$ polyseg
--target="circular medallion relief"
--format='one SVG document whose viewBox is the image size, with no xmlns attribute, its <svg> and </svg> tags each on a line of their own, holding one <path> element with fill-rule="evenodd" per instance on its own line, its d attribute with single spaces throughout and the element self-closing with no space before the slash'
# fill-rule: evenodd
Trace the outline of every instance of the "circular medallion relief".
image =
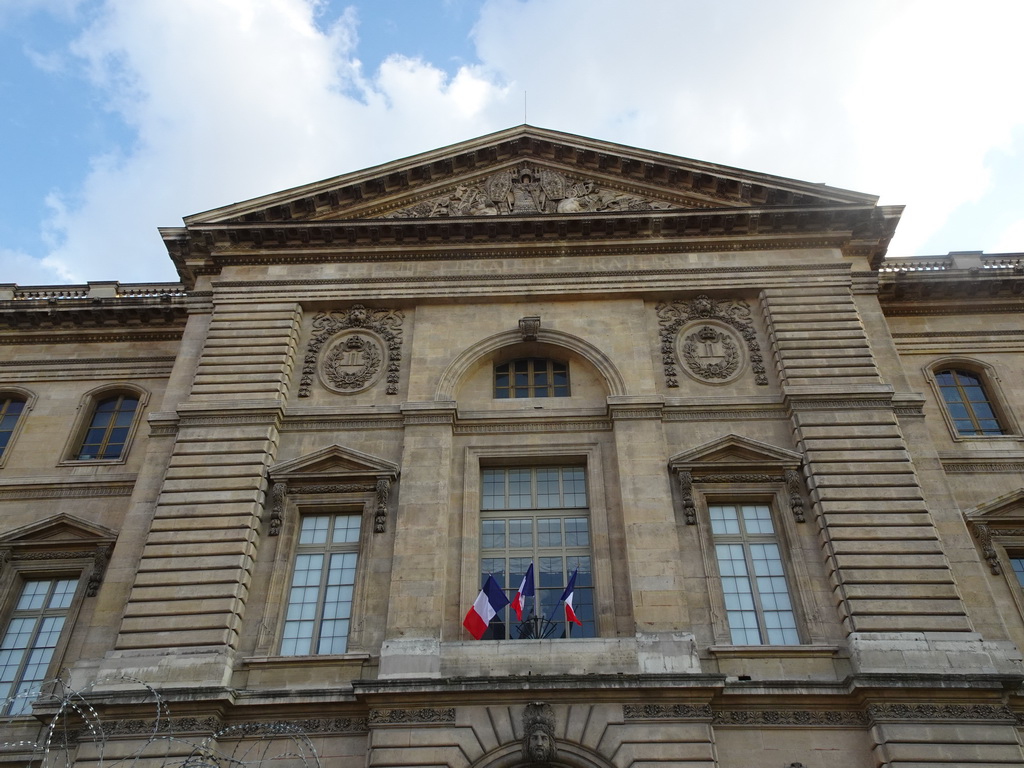
<svg viewBox="0 0 1024 768">
<path fill-rule="evenodd" d="M 322 354 L 318 372 L 322 383 L 326 388 L 339 393 L 350 394 L 362 391 L 373 385 L 381 376 L 385 369 L 386 356 L 385 347 L 377 335 L 364 329 L 353 329 L 339 333 L 326 345 Z"/>
<path fill-rule="evenodd" d="M 704 383 L 719 384 L 727 383 L 737 378 L 742 371 L 745 361 L 744 342 L 733 328 L 713 320 L 700 320 L 681 327 L 676 339 L 676 352 L 681 368 L 691 377 Z"/>
</svg>

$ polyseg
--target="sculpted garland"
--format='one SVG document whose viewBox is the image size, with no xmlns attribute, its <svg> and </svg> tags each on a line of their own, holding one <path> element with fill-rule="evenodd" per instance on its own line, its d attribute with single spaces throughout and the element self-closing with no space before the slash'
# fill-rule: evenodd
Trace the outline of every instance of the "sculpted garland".
<svg viewBox="0 0 1024 768">
<path fill-rule="evenodd" d="M 313 320 L 313 332 L 307 347 L 298 393 L 299 397 L 310 397 L 314 375 L 319 374 L 320 381 L 327 389 L 340 394 L 352 394 L 373 386 L 386 368 L 386 394 L 397 395 L 400 371 L 403 314 L 397 310 L 369 308 L 359 303 L 347 310 L 318 313 Z"/>
<path fill-rule="evenodd" d="M 702 293 L 690 301 L 678 300 L 657 304 L 656 311 L 659 320 L 662 358 L 667 387 L 679 388 L 677 367 L 698 380 L 722 383 L 729 381 L 739 375 L 742 360 L 740 346 L 745 345 L 755 381 L 758 385 L 766 386 L 768 381 L 761 351 L 752 323 L 750 306 L 743 300 L 716 300 Z"/>
</svg>

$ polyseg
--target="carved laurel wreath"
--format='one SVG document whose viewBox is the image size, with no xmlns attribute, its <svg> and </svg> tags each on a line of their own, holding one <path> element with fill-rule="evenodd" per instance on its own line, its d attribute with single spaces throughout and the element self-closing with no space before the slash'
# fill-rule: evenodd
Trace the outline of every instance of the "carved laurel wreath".
<svg viewBox="0 0 1024 768">
<path fill-rule="evenodd" d="M 348 343 L 334 345 L 324 358 L 322 369 L 325 378 L 338 389 L 345 390 L 354 390 L 361 389 L 368 385 L 380 370 L 382 359 L 381 353 L 374 340 L 355 335 L 349 337 Z M 352 372 L 346 372 L 339 367 L 339 360 L 345 352 L 352 348 L 358 348 L 363 353 L 363 365 L 359 370 Z"/>
<path fill-rule="evenodd" d="M 716 331 L 711 326 L 704 326 L 700 331 L 686 337 L 682 350 L 683 358 L 691 370 L 704 379 L 727 379 L 733 375 L 739 367 L 740 359 L 739 351 L 733 339 L 727 334 Z M 696 354 L 698 343 L 713 342 L 722 344 L 725 359 L 716 363 L 702 364 Z"/>
<path fill-rule="evenodd" d="M 386 394 L 397 395 L 400 371 L 403 314 L 399 310 L 369 308 L 358 303 L 347 310 L 318 313 L 313 320 L 313 333 L 307 346 L 298 393 L 298 397 L 309 397 L 316 372 L 319 357 L 325 345 L 336 334 L 349 329 L 365 329 L 379 335 L 387 347 Z M 362 372 L 347 374 L 337 371 L 335 365 L 328 365 L 325 359 L 325 376 L 334 384 L 329 371 L 334 371 L 339 377 L 360 376 Z M 372 353 L 381 358 L 377 362 L 377 371 L 384 361 L 378 348 Z M 367 346 L 377 347 L 375 343 L 367 342 Z M 364 353 L 369 356 L 369 351 L 364 346 Z M 332 354 L 340 349 L 331 349 Z M 368 379 L 374 374 L 366 374 Z"/>
<path fill-rule="evenodd" d="M 766 386 L 768 382 L 760 347 L 752 324 L 750 306 L 743 300 L 715 300 L 702 293 L 691 301 L 677 300 L 659 303 L 655 309 L 659 320 L 662 358 L 667 387 L 674 388 L 679 387 L 674 346 L 676 335 L 685 324 L 697 320 L 716 320 L 732 327 L 740 334 L 746 344 L 752 372 L 758 385 Z"/>
</svg>

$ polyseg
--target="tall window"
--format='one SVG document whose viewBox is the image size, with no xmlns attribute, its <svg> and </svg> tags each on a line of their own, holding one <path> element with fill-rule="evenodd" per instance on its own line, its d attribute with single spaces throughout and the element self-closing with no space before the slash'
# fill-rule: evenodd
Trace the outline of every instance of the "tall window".
<svg viewBox="0 0 1024 768">
<path fill-rule="evenodd" d="M 119 459 L 122 455 L 132 427 L 139 401 L 135 395 L 122 394 L 105 398 L 97 402 L 91 420 L 75 458 L 79 460 L 92 460 Z"/>
<path fill-rule="evenodd" d="M 935 372 L 935 378 L 943 399 L 945 407 L 958 433 L 965 436 L 1002 435 L 1004 431 L 983 385 L 981 375 L 966 370 L 956 369 L 947 369 Z"/>
<path fill-rule="evenodd" d="M 537 598 L 528 600 L 523 613 L 524 621 L 531 615 L 538 617 L 536 622 L 518 622 L 510 607 L 505 608 L 491 623 L 484 639 L 517 639 L 536 636 L 554 638 L 596 636 L 590 544 L 590 523 L 584 467 L 517 468 L 487 468 L 482 470 L 481 537 L 481 584 L 491 574 L 513 597 L 529 567 L 533 562 Z M 572 607 L 583 626 L 567 623 L 561 597 L 573 572 L 577 573 Z"/>
<path fill-rule="evenodd" d="M 761 504 L 723 504 L 709 507 L 712 532 L 725 601 L 727 617 L 732 643 L 738 645 L 791 645 L 800 643 L 779 547 L 769 506 Z"/>
<path fill-rule="evenodd" d="M 1010 562 L 1014 573 L 1021 587 L 1024 587 L 1024 557 L 1011 557 Z"/>
<path fill-rule="evenodd" d="M 494 397 L 498 399 L 517 398 L 570 397 L 568 364 L 545 358 L 523 358 L 496 365 L 494 370 L 495 376 Z"/>
<path fill-rule="evenodd" d="M 281 648 L 281 655 L 339 654 L 347 652 L 357 561 L 357 551 L 361 522 L 361 515 L 338 514 L 306 516 L 302 518 L 292 580 L 288 598 Z"/>
<path fill-rule="evenodd" d="M 16 426 L 25 406 L 25 400 L 16 396 L 0 395 L 0 457 L 2 457 L 13 436 Z"/>
<path fill-rule="evenodd" d="M 25 581 L 6 628 L 0 647 L 0 701 L 11 699 L 5 706 L 2 715 L 19 715 L 30 711 L 34 689 L 47 678 L 47 673 L 62 632 L 78 583 L 78 578 L 51 578 Z"/>
</svg>

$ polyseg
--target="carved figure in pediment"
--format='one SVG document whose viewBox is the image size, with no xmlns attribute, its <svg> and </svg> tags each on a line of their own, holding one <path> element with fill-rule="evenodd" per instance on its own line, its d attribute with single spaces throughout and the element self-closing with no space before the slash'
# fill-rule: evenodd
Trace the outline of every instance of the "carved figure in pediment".
<svg viewBox="0 0 1024 768">
<path fill-rule="evenodd" d="M 646 199 L 635 195 L 600 187 L 591 179 L 574 179 L 554 170 L 524 165 L 518 168 L 499 171 L 477 184 L 461 184 L 445 194 L 387 214 L 385 218 L 433 218 L 466 216 L 515 215 L 545 213 L 572 213 L 583 212 L 660 210 L 674 208 L 671 204 Z"/>
</svg>

